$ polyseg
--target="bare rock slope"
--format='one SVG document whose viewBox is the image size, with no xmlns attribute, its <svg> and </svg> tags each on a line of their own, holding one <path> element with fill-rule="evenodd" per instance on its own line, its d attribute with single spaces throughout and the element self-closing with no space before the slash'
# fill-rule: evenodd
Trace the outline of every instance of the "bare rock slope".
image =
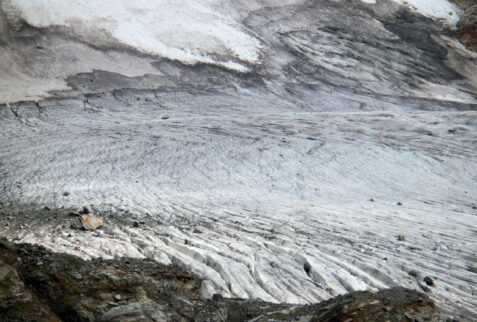
<svg viewBox="0 0 477 322">
<path fill-rule="evenodd" d="M 458 30 L 457 34 L 462 43 L 470 50 L 477 51 L 477 2 L 473 0 L 453 0 L 463 11 L 463 15 L 462 15 L 458 24 Z"/>
<path fill-rule="evenodd" d="M 177 267 L 161 265 L 149 260 L 127 259 L 85 261 L 70 255 L 52 253 L 39 246 L 33 246 L 25 244 L 16 245 L 0 239 L 0 320 L 5 321 L 110 321 L 243 321 L 247 320 L 262 321 L 280 320 L 323 321 L 342 321 L 350 319 L 365 321 L 403 320 L 422 321 L 439 321 L 440 315 L 432 300 L 419 292 L 401 288 L 393 288 L 375 293 L 367 292 L 354 292 L 314 305 L 275 304 L 251 300 L 225 299 L 217 294 L 212 301 L 202 298 L 199 291 L 200 283 L 199 279 Z"/>
</svg>

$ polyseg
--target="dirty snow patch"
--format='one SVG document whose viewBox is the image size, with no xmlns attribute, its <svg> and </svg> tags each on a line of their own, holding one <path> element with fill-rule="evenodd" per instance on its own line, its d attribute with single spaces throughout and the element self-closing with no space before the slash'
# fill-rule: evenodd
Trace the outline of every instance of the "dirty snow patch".
<svg viewBox="0 0 477 322">
<path fill-rule="evenodd" d="M 111 37 L 116 41 L 128 47 L 132 47 L 142 52 L 180 61 L 186 64 L 207 63 L 235 69 L 242 72 L 247 70 L 247 64 L 258 63 L 260 51 L 260 41 L 229 16 L 215 9 L 216 1 L 193 1 L 185 0 L 172 2 L 164 0 L 140 0 L 132 2 L 123 0 L 117 1 L 113 6 L 108 2 L 101 2 L 90 0 L 73 1 L 49 0 L 11 0 L 1 6 L 11 15 L 17 15 L 35 27 L 44 28 L 52 26 L 65 26 L 88 42 L 95 43 Z"/>
<path fill-rule="evenodd" d="M 459 10 L 456 5 L 453 4 L 446 0 L 435 0 L 431 1 L 427 0 L 392 0 L 403 5 L 407 6 L 411 9 L 425 16 L 445 20 L 449 25 L 454 26 L 458 23 L 459 19 Z"/>
</svg>

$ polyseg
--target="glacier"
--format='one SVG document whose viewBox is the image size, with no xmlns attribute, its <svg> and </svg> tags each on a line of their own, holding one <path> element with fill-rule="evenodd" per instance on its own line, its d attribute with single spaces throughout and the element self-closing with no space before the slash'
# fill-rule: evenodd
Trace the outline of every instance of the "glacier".
<svg viewBox="0 0 477 322">
<path fill-rule="evenodd" d="M 30 242 L 86 258 L 125 256 L 150 258 L 165 264 L 179 264 L 202 278 L 202 293 L 209 298 L 216 292 L 228 297 L 255 298 L 273 302 L 312 303 L 354 290 L 374 290 L 398 285 L 421 290 L 420 282 L 408 272 L 432 277 L 435 282 L 430 294 L 447 315 L 467 319 L 477 318 L 475 245 L 477 237 L 477 53 L 466 50 L 452 33 L 460 11 L 446 0 L 431 8 L 421 1 L 282 1 L 267 0 L 217 1 L 116 1 L 113 7 L 110 2 L 2 0 L 0 16 L 0 202 L 72 208 L 86 206 L 107 219 L 105 228 L 91 233 L 57 226 L 55 221 L 41 223 L 30 229 L 5 228 L 1 234 L 18 242 Z M 135 227 L 130 222 L 143 220 L 147 225 Z"/>
</svg>

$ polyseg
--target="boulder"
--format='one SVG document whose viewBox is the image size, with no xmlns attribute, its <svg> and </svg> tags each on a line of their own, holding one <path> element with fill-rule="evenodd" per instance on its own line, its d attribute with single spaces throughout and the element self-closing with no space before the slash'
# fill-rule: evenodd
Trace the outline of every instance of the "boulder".
<svg viewBox="0 0 477 322">
<path fill-rule="evenodd" d="M 102 219 L 94 214 L 95 213 L 89 213 L 87 214 L 83 214 L 79 216 L 80 219 L 83 226 L 86 230 L 95 230 L 100 227 L 103 226 L 104 223 Z"/>
</svg>

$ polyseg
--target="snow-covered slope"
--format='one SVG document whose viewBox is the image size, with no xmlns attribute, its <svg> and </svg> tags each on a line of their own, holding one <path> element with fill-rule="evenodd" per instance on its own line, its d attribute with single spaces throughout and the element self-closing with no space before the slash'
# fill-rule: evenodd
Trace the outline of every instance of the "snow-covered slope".
<svg viewBox="0 0 477 322">
<path fill-rule="evenodd" d="M 20 15 L 11 18 L 23 19 L 34 27 L 43 28 L 54 26 L 65 26 L 72 29 L 73 33 L 87 42 L 101 45 L 115 41 L 143 52 L 180 61 L 187 64 L 202 63 L 216 63 L 233 69 L 244 70 L 245 66 L 227 59 L 216 58 L 230 55 L 236 59 L 248 63 L 258 62 L 260 45 L 258 40 L 250 34 L 230 17 L 215 9 L 220 5 L 220 1 L 192 1 L 188 0 L 174 1 L 159 0 L 119 1 L 115 2 L 86 0 L 78 1 L 48 0 L 17 0 L 6 3 L 7 12 Z"/>
<path fill-rule="evenodd" d="M 56 95 L 71 95 L 123 88 L 156 89 L 162 87 L 190 87 L 202 83 L 207 87 L 219 84 L 233 86 L 244 77 L 261 85 L 265 84 L 268 91 L 289 93 L 285 86 L 303 85 L 307 88 L 331 83 L 343 87 L 352 87 L 354 92 L 370 92 L 380 95 L 406 96 L 474 103 L 477 84 L 475 56 L 463 50 L 446 23 L 425 19 L 419 12 L 431 17 L 458 19 L 458 10 L 446 1 L 441 0 L 431 7 L 423 2 L 409 2 L 405 5 L 386 0 L 371 4 L 358 1 L 291 1 L 254 0 L 232 1 L 207 0 L 197 1 L 163 1 L 155 0 L 102 2 L 86 0 L 79 1 L 3 0 L 0 7 L 0 37 L 4 45 L 0 53 L 0 102 L 13 102 L 23 100 L 35 100 Z M 215 66 L 217 70 L 231 71 L 221 79 L 223 73 L 217 72 L 191 76 L 190 69 L 184 74 L 184 67 L 191 66 Z M 291 99 L 295 103 L 303 99 L 301 93 Z M 411 12 L 404 9 L 412 5 L 419 9 Z M 102 81 L 104 73 L 112 74 Z M 446 18 L 445 12 L 453 14 Z"/>
<path fill-rule="evenodd" d="M 0 200 L 70 208 L 87 206 L 106 217 L 107 226 L 98 232 L 80 232 L 45 224 L 31 230 L 11 229 L 7 236 L 84 256 L 144 256 L 166 263 L 178 263 L 203 277 L 202 293 L 290 302 L 316 302 L 351 290 L 372 289 L 401 285 L 422 290 L 424 276 L 431 276 L 435 284 L 429 291 L 448 315 L 476 318 L 476 308 L 477 156 L 477 54 L 465 50 L 455 39 L 449 25 L 406 10 L 396 1 L 151 1 L 118 2 L 112 8 L 98 1 L 5 1 L 1 3 L 8 26 L 0 50 L 0 133 Z M 444 17 L 447 3 L 439 0 L 445 10 L 424 12 L 429 16 Z M 146 221 L 148 226 L 133 227 L 129 220 Z"/>
</svg>

